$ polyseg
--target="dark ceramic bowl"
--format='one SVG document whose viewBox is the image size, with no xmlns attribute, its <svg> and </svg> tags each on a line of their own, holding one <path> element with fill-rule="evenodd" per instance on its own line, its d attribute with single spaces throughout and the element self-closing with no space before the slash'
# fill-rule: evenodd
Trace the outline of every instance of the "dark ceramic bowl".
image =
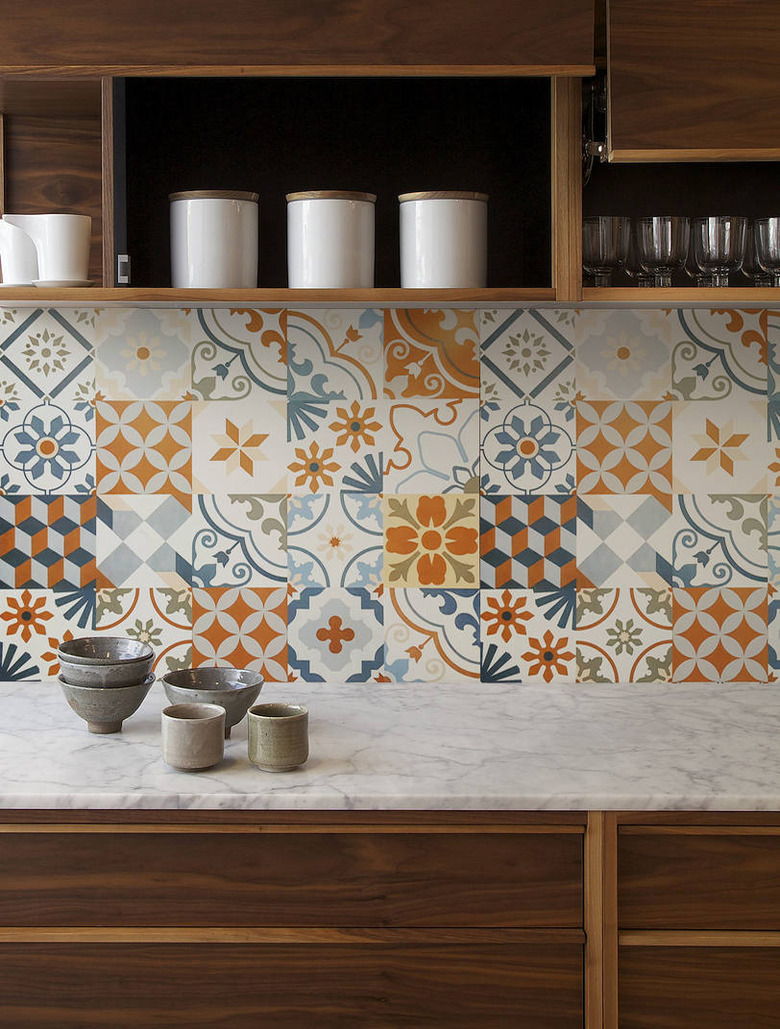
<svg viewBox="0 0 780 1029">
<path fill-rule="evenodd" d="M 161 679 L 167 698 L 171 704 L 192 703 L 216 704 L 224 708 L 226 713 L 225 738 L 229 738 L 232 727 L 242 720 L 250 706 L 254 703 L 263 685 L 263 678 L 258 672 L 247 669 L 200 667 L 202 668 L 178 670 L 167 674 Z"/>
</svg>

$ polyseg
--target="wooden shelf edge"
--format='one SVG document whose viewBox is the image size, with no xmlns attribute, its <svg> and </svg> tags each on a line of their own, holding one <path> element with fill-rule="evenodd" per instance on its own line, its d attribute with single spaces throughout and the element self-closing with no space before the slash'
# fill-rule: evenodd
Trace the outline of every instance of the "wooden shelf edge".
<svg viewBox="0 0 780 1029">
<path fill-rule="evenodd" d="M 751 930 L 705 931 L 671 930 L 628 930 L 619 932 L 619 947 L 750 947 L 773 948 L 780 947 L 780 932 L 776 931 Z"/>
<path fill-rule="evenodd" d="M 218 77 L 222 76 L 243 77 L 335 76 L 340 77 L 478 77 L 570 77 L 581 78 L 595 75 L 595 64 L 533 65 L 512 64 L 482 65 L 447 64 L 425 65 L 305 65 L 172 65 L 85 65 L 63 66 L 0 66 L 0 75 L 7 78 L 98 78 L 102 76 L 165 77 Z"/>
<path fill-rule="evenodd" d="M 556 291 L 552 289 L 407 289 L 391 288 L 312 290 L 279 288 L 239 289 L 108 288 L 40 289 L 33 287 L 8 288 L 0 291 L 0 306 L 8 306 L 18 302 L 31 302 L 43 305 L 73 305 L 100 306 L 106 303 L 123 303 L 131 306 L 144 303 L 175 303 L 187 306 L 205 306 L 211 304 L 235 304 L 253 307 L 266 306 L 294 307 L 298 305 L 350 303 L 378 306 L 440 303 L 444 304 L 465 303 L 483 306 L 498 303 L 550 302 L 556 300 Z"/>
<path fill-rule="evenodd" d="M 610 163 L 630 163 L 635 162 L 654 163 L 684 162 L 689 163 L 718 161 L 722 162 L 773 161 L 780 159 L 780 148 L 734 148 L 712 149 L 635 149 L 619 148 L 610 151 L 608 159 Z"/>
<path fill-rule="evenodd" d="M 713 288 L 673 287 L 644 288 L 626 287 L 584 287 L 583 292 L 583 301 L 643 301 L 656 303 L 660 301 L 680 302 L 713 301 L 724 302 L 733 301 L 762 303 L 767 302 L 780 304 L 780 288 L 770 287 L 735 287 Z"/>
</svg>

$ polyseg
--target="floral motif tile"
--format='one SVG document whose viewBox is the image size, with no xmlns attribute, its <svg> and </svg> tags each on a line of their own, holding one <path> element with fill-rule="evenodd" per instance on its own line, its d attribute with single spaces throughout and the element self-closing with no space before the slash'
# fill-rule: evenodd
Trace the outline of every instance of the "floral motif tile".
<svg viewBox="0 0 780 1029">
<path fill-rule="evenodd" d="M 158 493 L 190 495 L 192 481 L 192 404 L 188 401 L 137 401 L 97 401 L 97 493 Z"/>
<path fill-rule="evenodd" d="M 18 401 L 6 403 L 0 410 L 0 467 L 4 474 L 3 487 L 6 493 L 37 493 L 49 495 L 67 493 L 89 493 L 95 488 L 95 473 L 94 407 L 86 401 L 61 405 L 47 399 L 23 409 Z"/>
<path fill-rule="evenodd" d="M 94 591 L 75 591 L 71 594 L 38 589 L 0 592 L 0 675 L 3 679 L 16 678 L 53 678 L 60 672 L 57 650 L 62 642 L 94 630 Z"/>
<path fill-rule="evenodd" d="M 577 642 L 576 651 L 577 681 L 585 683 L 613 682 L 668 682 L 672 676 L 672 589 L 637 588 L 633 589 L 584 589 L 577 592 Z"/>
<path fill-rule="evenodd" d="M 289 439 L 300 440 L 315 433 L 330 414 L 332 402 L 359 400 L 365 402 L 376 401 L 382 394 L 382 362 L 383 312 L 376 310 L 310 310 L 303 312 L 289 311 L 287 316 L 288 366 L 288 403 Z"/>
<path fill-rule="evenodd" d="M 123 308 L 107 308 L 98 312 L 95 329 L 95 371 L 96 387 L 102 398 L 110 400 L 176 400 L 189 397 L 192 381 L 191 358 L 191 312 L 173 309 Z"/>
<path fill-rule="evenodd" d="M 671 560 L 674 525 L 671 511 L 654 496 L 647 494 L 625 495 L 592 495 L 577 498 L 577 583 L 580 588 L 645 586 L 661 590 L 672 582 Z"/>
<path fill-rule="evenodd" d="M 64 397 L 71 397 L 83 380 L 93 380 L 92 364 L 94 352 L 94 312 L 48 310 L 22 311 L 10 311 L 5 309 L 0 326 L 0 380 L 16 383 L 38 401 L 47 400 L 62 404 Z"/>
<path fill-rule="evenodd" d="M 99 588 L 118 587 L 167 587 L 180 590 L 192 582 L 192 548 L 193 526 L 190 498 L 181 499 L 171 495 L 128 495 L 108 494 L 97 499 L 97 584 Z"/>
<path fill-rule="evenodd" d="M 388 433 L 383 482 L 384 491 L 392 493 L 479 493 L 480 416 L 478 399 L 444 401 L 419 400 L 405 403 L 390 402 L 388 412 Z"/>
<path fill-rule="evenodd" d="M 573 342 L 575 312 L 567 310 L 529 310 L 508 311 L 485 310 L 481 312 L 480 327 L 480 350 L 481 396 L 483 400 L 503 401 L 504 406 L 512 406 L 515 399 L 535 399 L 556 383 L 574 379 Z"/>
<path fill-rule="evenodd" d="M 0 497 L 0 588 L 51 588 L 63 590 L 75 590 L 95 586 L 95 538 L 96 500 L 94 496 L 42 496 L 8 495 Z"/>
<path fill-rule="evenodd" d="M 313 682 L 329 681 L 368 682 L 382 674 L 384 659 L 384 615 L 382 600 L 369 590 L 360 588 L 344 589 L 333 587 L 322 589 L 305 589 L 288 602 L 288 655 L 290 678 Z"/>
<path fill-rule="evenodd" d="M 766 493 L 768 484 L 768 468 L 771 462 L 771 452 L 766 439 L 766 402 L 749 399 L 743 394 L 713 403 L 684 402 L 675 405 L 674 418 L 675 453 L 674 458 L 674 476 L 676 492 L 693 494 L 710 493 Z"/>
<path fill-rule="evenodd" d="M 653 310 L 590 310 L 579 312 L 575 321 L 576 373 L 578 388 L 586 400 L 660 400 L 668 397 L 671 385 L 671 363 L 672 345 L 679 337 L 676 312 Z"/>
<path fill-rule="evenodd" d="M 287 468 L 289 449 L 286 440 L 286 402 L 260 391 L 245 400 L 196 402 L 192 406 L 192 488 L 194 493 L 211 493 L 219 495 L 251 492 L 278 493 L 287 491 Z"/>
<path fill-rule="evenodd" d="M 735 310 L 680 309 L 674 313 L 679 323 L 672 359 L 672 393 L 683 401 L 749 400 L 766 396 L 767 387 L 768 311 L 764 309 Z"/>
<path fill-rule="evenodd" d="M 768 578 L 767 539 L 768 499 L 766 495 L 714 494 L 680 495 L 676 498 L 676 511 L 672 561 L 674 569 L 673 584 L 682 587 L 717 586 L 754 586 L 766 584 Z"/>
<path fill-rule="evenodd" d="M 199 495 L 193 497 L 192 540 L 192 579 L 194 585 L 211 587 L 248 585 L 269 587 L 284 584 L 288 582 L 286 527 L 287 496 L 278 494 L 263 495 L 251 494 L 223 496 Z"/>
<path fill-rule="evenodd" d="M 383 502 L 385 544 L 383 582 L 391 586 L 436 586 L 465 588 L 478 585 L 479 557 L 478 531 L 479 527 L 478 497 L 449 494 L 445 495 L 384 495 Z"/>
<path fill-rule="evenodd" d="M 670 508 L 672 488 L 672 403 L 640 401 L 633 402 L 583 401 L 577 402 L 577 490 L 579 494 L 652 494 Z"/>
<path fill-rule="evenodd" d="M 386 590 L 385 613 L 385 671 L 388 678 L 396 682 L 467 682 L 479 679 L 479 590 L 427 589 L 399 589 Z"/>
<path fill-rule="evenodd" d="M 549 591 L 537 591 L 518 589 L 480 590 L 481 679 L 487 682 L 508 681 L 531 682 L 573 682 L 575 674 L 575 590 L 571 588 Z"/>
<path fill-rule="evenodd" d="M 385 435 L 386 409 L 384 401 L 354 399 L 349 401 L 331 401 L 321 405 L 322 421 L 312 425 L 300 423 L 300 437 L 293 436 L 288 448 L 288 482 L 290 492 L 298 496 L 331 489 L 379 493 L 382 489 L 383 444 Z"/>
<path fill-rule="evenodd" d="M 371 590 L 381 587 L 383 558 L 382 510 L 380 495 L 351 492 L 331 492 L 289 497 L 287 509 L 287 552 L 290 583 L 297 589 L 337 586 L 346 587 L 364 587 Z"/>
<path fill-rule="evenodd" d="M 780 592 L 777 588 L 770 585 L 768 591 L 768 677 L 770 681 L 777 681 L 780 677 Z"/>
<path fill-rule="evenodd" d="M 384 375 L 385 395 L 393 399 L 408 398 L 478 398 L 480 389 L 478 311 L 434 310 L 417 308 L 387 310 L 384 314 Z"/>
<path fill-rule="evenodd" d="M 489 495 L 480 499 L 480 576 L 482 588 L 507 587 L 550 589 L 574 584 L 576 580 L 576 546 L 577 502 L 574 496 L 511 496 Z"/>
<path fill-rule="evenodd" d="M 561 401 L 564 412 L 559 412 L 542 398 L 537 402 L 525 401 L 509 409 L 497 404 L 483 404 L 481 408 L 481 426 L 482 434 L 480 471 L 482 491 L 486 493 L 511 493 L 519 495 L 531 493 L 570 493 L 574 488 L 575 425 L 572 419 L 566 420 L 571 408 L 568 401 Z"/>
<path fill-rule="evenodd" d="M 154 672 L 159 676 L 192 666 L 192 592 L 188 587 L 151 589 L 127 588 L 106 588 L 97 590 L 97 607 L 96 632 L 112 636 L 124 636 L 149 644 L 155 651 Z"/>
<path fill-rule="evenodd" d="M 193 590 L 193 666 L 225 666 L 237 668 L 250 668 L 261 673 L 266 681 L 277 682 L 287 681 L 287 592 L 285 587 L 267 588 L 238 588 L 198 589 Z"/>
<path fill-rule="evenodd" d="M 774 493 L 780 494 L 780 443 L 771 442 L 770 447 L 770 456 L 771 462 L 769 466 L 768 485 L 768 489 L 774 491 Z"/>
<path fill-rule="evenodd" d="M 191 373 L 193 395 L 199 400 L 243 400 L 250 396 L 266 395 L 283 400 L 287 395 L 287 312 L 282 310 L 239 309 L 198 309 L 189 314 L 190 341 L 192 346 Z"/>
<path fill-rule="evenodd" d="M 673 589 L 673 680 L 677 682 L 763 682 L 767 680 L 768 670 L 767 628 L 768 624 L 768 589 L 764 586 L 757 588 L 738 587 Z"/>
<path fill-rule="evenodd" d="M 774 586 L 780 588 L 780 496 L 776 495 L 769 498 L 767 516 L 767 546 L 768 568 L 768 580 Z"/>
</svg>

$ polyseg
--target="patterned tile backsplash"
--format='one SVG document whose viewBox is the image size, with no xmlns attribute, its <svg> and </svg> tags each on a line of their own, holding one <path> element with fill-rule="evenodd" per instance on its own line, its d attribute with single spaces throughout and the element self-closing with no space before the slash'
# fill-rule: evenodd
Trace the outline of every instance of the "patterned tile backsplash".
<svg viewBox="0 0 780 1029">
<path fill-rule="evenodd" d="M 0 309 L 0 679 L 53 677 L 59 641 L 93 631 L 144 638 L 158 650 L 157 671 L 193 665 L 225 664 L 256 667 L 271 681 L 436 682 L 778 681 L 780 644 L 780 310 L 615 310 L 24 310 Z"/>
</svg>

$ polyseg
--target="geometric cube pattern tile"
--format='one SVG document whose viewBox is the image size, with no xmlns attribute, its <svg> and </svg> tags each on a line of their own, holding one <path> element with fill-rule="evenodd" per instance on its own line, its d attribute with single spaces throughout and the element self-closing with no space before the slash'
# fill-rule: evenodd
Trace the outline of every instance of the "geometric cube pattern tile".
<svg viewBox="0 0 780 1029">
<path fill-rule="evenodd" d="M 157 651 L 157 673 L 197 665 L 252 667 L 270 681 L 515 683 L 718 682 L 780 682 L 780 315 L 766 309 L 306 309 L 295 310 L 225 309 L 0 309 L 0 679 L 55 677 L 59 642 L 89 632 L 120 634 L 148 641 Z"/>
</svg>

